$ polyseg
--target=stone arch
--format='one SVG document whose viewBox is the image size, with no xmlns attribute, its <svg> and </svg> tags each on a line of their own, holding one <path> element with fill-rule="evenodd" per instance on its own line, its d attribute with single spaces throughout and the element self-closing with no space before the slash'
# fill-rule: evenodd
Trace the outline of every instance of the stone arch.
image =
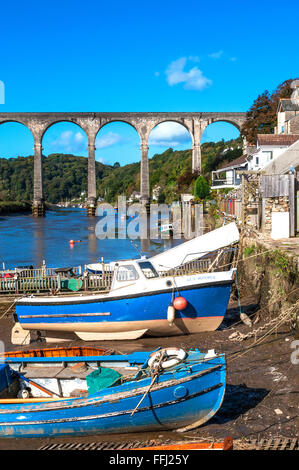
<svg viewBox="0 0 299 470">
<path fill-rule="evenodd" d="M 61 118 L 61 119 L 56 120 L 46 124 L 46 125 L 42 130 L 40 136 L 40 143 L 42 143 L 44 137 L 47 131 L 51 128 L 57 124 L 64 123 L 69 124 L 73 124 L 77 126 L 83 131 L 87 138 L 88 138 L 88 134 L 85 128 L 75 120 L 65 118 Z"/>
<path fill-rule="evenodd" d="M 19 142 L 19 139 L 15 140 L 15 135 L 22 134 L 20 142 L 26 146 L 26 151 L 27 155 L 32 155 L 33 150 L 35 141 L 33 132 L 29 125 L 21 120 L 15 119 L 0 119 L 0 129 L 6 126 L 7 124 L 12 126 L 8 126 L 7 138 L 8 139 L 4 138 L 0 140 L 7 143 L 11 141 L 11 136 L 12 130 L 14 135 L 13 140 Z M 22 152 L 18 154 L 23 156 L 23 150 L 15 149 L 18 152 Z M 30 151 L 29 149 L 30 146 Z"/>
<path fill-rule="evenodd" d="M 200 135 L 200 143 L 202 139 L 202 136 L 209 126 L 219 123 L 226 123 L 232 126 L 240 133 L 240 137 L 242 138 L 243 142 L 243 148 L 247 147 L 246 146 L 246 141 L 244 137 L 241 132 L 241 130 L 243 122 L 227 118 L 214 118 L 206 121 L 204 126 Z"/>
<path fill-rule="evenodd" d="M 175 118 L 169 118 L 165 117 L 156 121 L 155 123 L 151 124 L 151 125 L 148 129 L 148 133 L 147 137 L 148 139 L 151 133 L 155 128 L 161 124 L 169 122 L 173 122 L 174 123 L 179 124 L 185 128 L 188 132 L 190 136 L 192 141 L 192 146 L 194 143 L 194 135 L 193 130 L 191 124 L 188 125 L 183 119 Z"/>
<path fill-rule="evenodd" d="M 245 120 L 241 122 L 237 120 L 226 118 L 215 118 L 209 121 L 208 125 L 218 122 L 225 122 L 232 125 L 237 128 L 240 133 L 241 133 L 241 128 Z"/>
<path fill-rule="evenodd" d="M 126 124 L 133 128 L 139 136 L 140 142 L 141 144 L 142 138 L 140 134 L 140 130 L 138 127 L 137 123 L 134 122 L 129 119 L 117 118 L 112 118 L 104 122 L 100 125 L 98 130 L 95 135 L 95 139 L 98 136 L 99 132 L 103 129 L 108 125 L 115 123 L 121 123 Z"/>
<path fill-rule="evenodd" d="M 26 123 L 20 120 L 14 119 L 8 118 L 10 119 L 1 119 L 0 122 L 0 127 L 3 124 L 9 123 L 13 123 L 20 124 L 27 128 L 30 132 L 34 140 L 34 135 L 33 131 L 30 126 Z"/>
</svg>

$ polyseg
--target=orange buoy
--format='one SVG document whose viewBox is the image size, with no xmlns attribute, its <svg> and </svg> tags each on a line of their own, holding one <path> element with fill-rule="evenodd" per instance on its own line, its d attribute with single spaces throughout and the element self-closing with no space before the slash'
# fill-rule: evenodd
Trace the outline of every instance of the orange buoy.
<svg viewBox="0 0 299 470">
<path fill-rule="evenodd" d="M 72 246 L 75 242 L 74 240 L 70 240 L 69 242 Z"/>
<path fill-rule="evenodd" d="M 173 302 L 173 306 L 174 306 L 176 310 L 184 310 L 187 306 L 188 302 L 187 301 L 184 297 L 180 296 L 178 297 L 176 297 Z"/>
</svg>

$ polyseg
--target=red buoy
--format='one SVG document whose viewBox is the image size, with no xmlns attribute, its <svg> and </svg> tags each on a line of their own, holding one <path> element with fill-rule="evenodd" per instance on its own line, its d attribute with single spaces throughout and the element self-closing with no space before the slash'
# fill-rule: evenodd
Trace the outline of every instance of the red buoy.
<svg viewBox="0 0 299 470">
<path fill-rule="evenodd" d="M 173 306 L 174 306 L 176 310 L 184 310 L 187 306 L 188 302 L 187 301 L 184 297 L 180 296 L 178 297 L 176 297 L 173 302 Z"/>
<path fill-rule="evenodd" d="M 74 240 L 70 240 L 69 242 L 72 246 L 75 242 Z"/>
</svg>

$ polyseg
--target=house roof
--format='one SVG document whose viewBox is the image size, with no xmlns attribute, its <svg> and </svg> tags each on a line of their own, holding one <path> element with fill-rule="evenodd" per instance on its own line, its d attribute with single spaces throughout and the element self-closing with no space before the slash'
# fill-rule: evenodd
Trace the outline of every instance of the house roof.
<svg viewBox="0 0 299 470">
<path fill-rule="evenodd" d="M 282 110 L 283 111 L 299 111 L 299 104 L 295 102 L 294 101 L 294 100 L 287 98 L 283 99 L 280 99 L 279 106 Z"/>
<path fill-rule="evenodd" d="M 285 174 L 289 172 L 292 165 L 296 170 L 299 165 L 299 140 L 290 146 L 280 155 L 275 159 L 270 162 L 264 169 L 265 174 Z"/>
<path fill-rule="evenodd" d="M 299 138 L 299 134 L 258 134 L 257 138 L 259 146 L 263 145 L 276 146 L 289 146 L 296 142 Z"/>
<path fill-rule="evenodd" d="M 219 166 L 217 170 L 229 168 L 233 167 L 237 167 L 246 163 L 247 163 L 246 157 L 248 156 L 246 155 L 245 154 L 230 162 L 223 163 L 223 164 Z"/>
</svg>

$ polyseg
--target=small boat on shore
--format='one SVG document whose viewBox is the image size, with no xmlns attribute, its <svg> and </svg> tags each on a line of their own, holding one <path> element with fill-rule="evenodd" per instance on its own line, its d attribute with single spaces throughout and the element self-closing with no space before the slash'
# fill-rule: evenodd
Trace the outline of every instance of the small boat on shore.
<svg viewBox="0 0 299 470">
<path fill-rule="evenodd" d="M 92 371 L 100 367 L 110 367 L 110 363 L 116 368 L 124 369 L 127 375 L 131 371 L 134 375 L 139 367 L 149 359 L 150 352 L 136 352 L 128 355 L 118 354 L 113 350 L 104 349 L 92 347 L 75 347 L 44 348 L 29 350 L 5 352 L 0 355 L 0 362 L 4 362 L 9 365 L 11 369 L 17 373 L 23 375 L 18 375 L 21 388 L 21 391 L 28 390 L 28 383 L 30 387 L 30 395 L 32 398 L 52 396 L 66 397 L 78 394 L 78 389 L 82 395 L 87 393 L 86 376 Z"/>
<path fill-rule="evenodd" d="M 103 366 L 86 375 L 87 391 L 75 397 L 50 397 L 45 398 L 23 395 L 19 398 L 23 376 L 18 372 L 11 369 L 10 364 L 0 364 L 0 437 L 37 437 L 82 436 L 103 433 L 121 433 L 162 430 L 170 430 L 185 431 L 200 426 L 212 418 L 221 406 L 225 391 L 225 358 L 223 354 L 217 354 L 213 351 L 204 354 L 197 350 L 186 351 L 175 348 L 170 348 L 148 353 L 145 362 L 137 367 L 119 367 L 119 358 L 111 359 L 108 367 Z M 39 367 L 40 376 L 48 367 Z M 130 363 L 130 356 L 122 356 L 124 360 Z"/>
<path fill-rule="evenodd" d="M 147 260 L 128 260 L 119 263 L 114 271 L 111 288 L 108 293 L 24 297 L 16 301 L 15 305 L 16 313 L 17 329 L 42 331 L 75 333 L 82 340 L 113 340 L 136 339 L 144 335 L 157 336 L 172 336 L 214 330 L 221 324 L 227 309 L 235 273 L 234 269 L 227 271 L 164 275 L 160 276 L 151 263 Z"/>
<path fill-rule="evenodd" d="M 210 254 L 210 258 L 195 259 L 202 255 L 200 247 L 195 251 L 189 253 L 188 249 L 195 249 L 194 239 L 149 259 L 143 258 L 120 261 L 108 265 L 90 266 L 92 273 L 85 272 L 81 283 L 84 287 L 84 293 L 80 292 L 80 286 L 68 287 L 77 294 L 70 294 L 54 291 L 55 295 L 37 295 L 18 299 L 15 304 L 15 312 L 16 329 L 42 331 L 44 337 L 50 337 L 53 332 L 59 332 L 86 340 L 132 340 L 145 336 L 173 336 L 215 330 L 220 326 L 226 312 L 236 271 L 232 266 L 232 255 L 225 271 L 219 264 L 225 249 Z M 236 240 L 240 233 L 234 223 L 197 238 L 201 240 L 202 250 L 206 250 L 208 246 L 221 247 Z M 88 283 L 99 283 L 105 287 L 104 291 L 88 291 Z"/>
<path fill-rule="evenodd" d="M 193 450 L 233 450 L 233 441 L 232 437 L 226 437 L 223 442 L 213 442 L 215 441 L 207 442 L 184 441 L 173 444 L 158 445 L 154 445 L 146 447 L 137 447 L 133 450 L 153 450 L 157 451 L 172 450 L 188 451 Z"/>
<path fill-rule="evenodd" d="M 0 359 L 4 359 L 6 361 L 13 358 L 19 358 L 25 360 L 28 358 L 69 358 L 84 358 L 87 356 L 100 356 L 109 354 L 113 354 L 111 350 L 101 348 L 86 346 L 74 346 L 72 347 L 63 347 L 47 348 L 43 348 L 24 350 L 12 351 L 0 353 Z"/>
</svg>

